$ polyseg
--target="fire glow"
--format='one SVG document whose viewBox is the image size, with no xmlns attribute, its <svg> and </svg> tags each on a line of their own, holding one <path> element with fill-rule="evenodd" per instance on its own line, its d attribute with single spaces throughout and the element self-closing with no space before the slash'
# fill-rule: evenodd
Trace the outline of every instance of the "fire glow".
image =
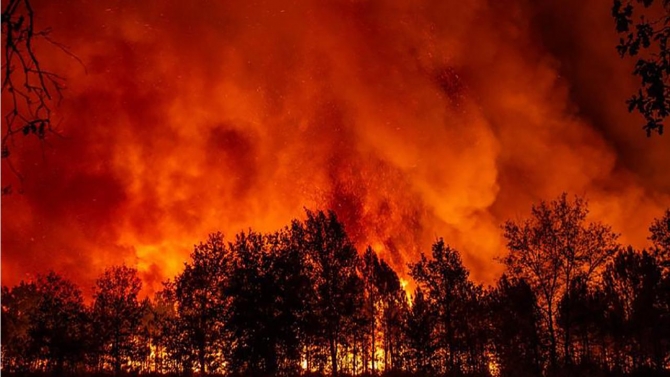
<svg viewBox="0 0 670 377">
<path fill-rule="evenodd" d="M 35 2 L 40 26 L 53 28 L 54 38 L 66 45 L 84 62 L 85 69 L 62 52 L 41 45 L 44 63 L 68 77 L 68 88 L 55 115 L 63 137 L 50 138 L 45 146 L 26 140 L 11 161 L 24 176 L 22 183 L 3 165 L 2 182 L 12 181 L 20 193 L 2 199 L 2 284 L 14 285 L 27 275 L 52 269 L 64 272 L 86 288 L 106 266 L 123 263 L 138 267 L 150 292 L 181 270 L 193 244 L 219 229 L 230 235 L 249 227 L 262 232 L 275 230 L 304 214 L 303 208 L 333 208 L 360 250 L 369 244 L 401 274 L 440 235 L 459 248 L 476 281 L 491 282 L 502 268 L 491 260 L 503 250 L 499 224 L 524 212 L 535 200 L 552 198 L 564 191 L 588 196 L 592 215 L 622 233 L 622 242 L 646 247 L 647 225 L 668 206 L 670 187 L 668 138 L 648 139 L 633 126 L 640 120 L 626 112 L 624 101 L 636 85 L 630 77 L 631 63 L 618 60 L 607 0 L 585 3 L 579 1 L 507 4 L 483 1 L 310 2 L 254 1 L 202 5 L 188 2 L 126 3 Z"/>
</svg>

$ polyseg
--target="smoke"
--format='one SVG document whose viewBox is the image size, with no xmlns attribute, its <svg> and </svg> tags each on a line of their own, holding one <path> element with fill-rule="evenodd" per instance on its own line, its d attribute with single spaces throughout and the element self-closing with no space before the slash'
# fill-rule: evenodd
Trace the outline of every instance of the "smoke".
<svg viewBox="0 0 670 377">
<path fill-rule="evenodd" d="M 647 139 L 637 126 L 642 120 L 626 112 L 624 101 L 635 88 L 630 62 L 620 60 L 614 48 L 617 40 L 609 14 L 609 0 L 589 2 L 409 1 L 309 1 L 292 4 L 280 1 L 216 2 L 37 2 L 38 22 L 54 29 L 53 38 L 65 44 L 85 63 L 86 69 L 55 49 L 41 45 L 44 61 L 68 77 L 68 88 L 58 114 L 62 137 L 51 137 L 47 146 L 26 141 L 12 161 L 25 176 L 21 194 L 2 198 L 2 284 L 13 284 L 28 274 L 55 268 L 88 287 L 106 265 L 124 263 L 139 267 L 150 292 L 181 270 L 193 244 L 219 229 L 229 236 L 248 227 L 271 232 L 304 215 L 304 208 L 332 208 L 344 222 L 353 240 L 361 247 L 370 244 L 401 273 L 439 236 L 461 251 L 476 281 L 491 282 L 502 269 L 492 258 L 505 251 L 499 225 L 506 219 L 520 219 L 538 199 L 551 200 L 564 191 L 588 197 L 594 218 L 612 225 L 626 243 L 646 247 L 647 227 L 670 203 L 669 138 Z M 3 164 L 4 182 L 16 179 Z"/>
</svg>

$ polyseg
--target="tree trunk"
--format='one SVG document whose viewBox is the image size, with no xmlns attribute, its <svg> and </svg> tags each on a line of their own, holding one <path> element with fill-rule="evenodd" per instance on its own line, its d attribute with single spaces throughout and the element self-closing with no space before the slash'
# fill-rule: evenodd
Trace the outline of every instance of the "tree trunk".
<svg viewBox="0 0 670 377">
<path fill-rule="evenodd" d="M 555 370 L 557 363 L 557 353 L 556 355 L 557 348 L 556 339 L 554 329 L 553 318 L 553 314 L 551 301 L 549 301 L 548 306 L 548 323 L 550 339 L 550 363 L 552 370 Z"/>
<path fill-rule="evenodd" d="M 115 334 L 113 344 L 113 348 L 112 352 L 114 361 L 114 370 L 115 376 L 120 376 L 121 371 L 120 348 L 120 343 L 118 331 L 115 331 Z"/>
<path fill-rule="evenodd" d="M 332 370 L 332 376 L 335 377 L 337 376 L 337 350 L 336 346 L 335 337 L 331 336 L 329 340 L 330 346 L 330 351 Z"/>
<path fill-rule="evenodd" d="M 362 360 L 363 372 L 367 374 L 368 370 L 368 358 L 367 343 L 364 339 L 364 343 L 362 345 Z"/>
<path fill-rule="evenodd" d="M 357 360 L 358 349 L 357 348 L 357 339 L 355 334 L 354 332 L 353 347 L 353 368 L 352 373 L 355 377 L 356 374 Z"/>
<path fill-rule="evenodd" d="M 384 321 L 384 371 L 388 371 L 389 369 L 389 342 L 388 325 L 388 321 Z"/>
<path fill-rule="evenodd" d="M 376 334 L 375 336 L 376 330 L 375 326 L 376 324 L 376 318 L 375 320 L 374 315 L 373 313 L 373 318 L 371 332 L 372 338 L 371 349 L 371 353 L 372 360 L 371 362 L 372 372 L 374 375 L 376 368 L 375 364 L 376 360 Z"/>
<path fill-rule="evenodd" d="M 203 375 L 207 374 L 206 373 L 205 353 L 204 346 L 201 346 L 199 349 L 199 353 L 198 358 L 199 356 L 199 361 L 201 373 Z"/>
<path fill-rule="evenodd" d="M 570 306 L 570 302 L 571 298 L 568 296 L 565 312 L 565 319 L 564 342 L 564 363 L 569 366 L 572 362 L 571 349 L 571 329 Z"/>
</svg>

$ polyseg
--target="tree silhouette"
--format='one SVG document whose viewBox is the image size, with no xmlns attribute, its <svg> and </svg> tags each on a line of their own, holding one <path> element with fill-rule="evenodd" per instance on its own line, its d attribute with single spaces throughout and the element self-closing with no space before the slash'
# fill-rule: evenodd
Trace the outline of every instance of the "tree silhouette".
<svg viewBox="0 0 670 377">
<path fill-rule="evenodd" d="M 175 278 L 174 287 L 174 293 L 179 321 L 175 333 L 182 335 L 181 344 L 191 354 L 182 362 L 189 364 L 195 361 L 198 365 L 201 373 L 206 374 L 210 369 L 217 370 L 222 363 L 223 342 L 226 338 L 223 329 L 224 317 L 229 301 L 224 295 L 227 286 L 231 263 L 230 250 L 225 244 L 221 233 L 210 234 L 207 241 L 196 246 L 192 254 L 190 263 L 186 263 L 183 272 Z"/>
<path fill-rule="evenodd" d="M 488 306 L 486 300 L 488 292 L 485 292 L 482 285 L 476 285 L 472 284 L 471 289 L 465 291 L 465 296 L 463 304 L 462 315 L 464 328 L 461 335 L 462 361 L 462 368 L 465 373 L 472 375 L 488 375 L 489 369 L 491 358 L 488 351 L 490 339 L 491 318 L 489 316 Z"/>
<path fill-rule="evenodd" d="M 49 272 L 48 274 L 38 276 L 35 287 L 38 298 L 35 310 L 31 312 L 29 333 L 31 346 L 30 352 L 39 360 L 44 360 L 47 370 L 57 375 L 62 375 L 65 371 L 65 367 L 69 366 L 71 370 L 83 357 L 86 333 L 85 326 L 87 319 L 83 298 L 80 290 L 72 283 L 54 272 Z"/>
<path fill-rule="evenodd" d="M 602 344 L 604 340 L 603 324 L 608 323 L 606 297 L 600 286 L 589 287 L 582 281 L 578 279 L 573 282 L 569 290 L 565 292 L 559 304 L 556 323 L 563 331 L 567 331 L 566 327 L 571 326 L 570 330 L 573 335 L 572 350 L 575 365 L 571 365 L 569 372 L 575 373 L 592 369 L 597 365 L 606 362 L 603 358 L 596 360 L 596 354 L 594 344 Z M 570 310 L 566 314 L 566 309 Z M 603 353 L 601 348 L 600 353 Z"/>
<path fill-rule="evenodd" d="M 613 262 L 608 265 L 604 276 L 605 288 L 610 293 L 610 297 L 616 297 L 616 301 L 621 305 L 623 320 L 622 327 L 623 333 L 620 342 L 629 363 L 625 363 L 624 367 L 635 369 L 649 367 L 659 371 L 666 367 L 670 352 L 670 291 L 667 277 L 663 278 L 659 260 L 646 251 L 638 252 L 630 248 L 617 254 Z"/>
<path fill-rule="evenodd" d="M 659 260 L 666 274 L 670 274 L 670 209 L 667 209 L 664 214 L 660 219 L 654 219 L 649 229 L 651 233 L 650 239 L 655 247 L 654 252 Z"/>
<path fill-rule="evenodd" d="M 144 308 L 141 322 L 142 336 L 139 340 L 144 341 L 148 349 L 153 351 L 145 355 L 145 369 L 156 372 L 164 372 L 165 360 L 168 352 L 165 344 L 163 330 L 163 323 L 167 321 L 168 306 L 161 298 L 162 292 L 157 292 L 154 296 L 153 300 L 146 299 L 141 303 Z"/>
<path fill-rule="evenodd" d="M 405 292 L 401 286 L 399 278 L 395 271 L 382 259 L 379 264 L 379 269 L 375 274 L 377 288 L 381 295 L 383 342 L 383 351 L 385 371 L 397 369 L 399 358 L 401 342 L 403 313 L 406 311 L 407 299 Z"/>
<path fill-rule="evenodd" d="M 359 258 L 356 250 L 349 239 L 342 224 L 338 220 L 334 212 L 330 211 L 327 214 L 321 211 L 315 213 L 308 210 L 306 219 L 303 224 L 293 224 L 301 228 L 296 234 L 302 238 L 300 242 L 306 251 L 312 279 L 316 293 L 315 306 L 316 317 L 319 322 L 319 336 L 328 344 L 331 372 L 334 377 L 338 374 L 338 350 L 339 346 L 347 343 L 348 328 L 353 322 L 355 313 L 363 306 L 363 285 L 358 273 Z"/>
<path fill-rule="evenodd" d="M 369 326 L 365 331 L 369 340 L 367 349 L 364 349 L 364 369 L 367 371 L 368 357 L 370 361 L 371 371 L 374 374 L 377 369 L 377 357 L 376 352 L 377 344 L 378 322 L 378 309 L 381 298 L 377 275 L 380 268 L 380 263 L 377 255 L 369 245 L 362 257 L 362 274 L 364 285 L 365 298 L 364 309 L 366 316 L 364 320 Z"/>
<path fill-rule="evenodd" d="M 7 372 L 14 373 L 27 373 L 30 369 L 33 362 L 36 356 L 31 353 L 30 344 L 30 334 L 31 318 L 36 310 L 39 297 L 37 293 L 37 286 L 33 283 L 26 283 L 22 281 L 19 285 L 10 289 L 7 287 L 2 287 L 2 306 L 1 319 L 2 325 L 0 329 L 2 333 L 0 337 L 2 346 L 2 369 Z"/>
<path fill-rule="evenodd" d="M 310 279 L 307 258 L 290 229 L 287 228 L 268 237 L 272 259 L 272 283 L 274 287 L 274 303 L 277 313 L 273 321 L 277 331 L 277 350 L 280 363 L 278 373 L 288 375 L 296 375 L 299 371 L 301 356 L 301 351 L 305 345 L 305 341 L 308 335 L 310 326 L 315 322 L 313 310 L 316 296 L 313 287 L 313 283 Z"/>
<path fill-rule="evenodd" d="M 427 256 L 408 266 L 417 286 L 409 301 L 395 271 L 369 247 L 360 257 L 334 213 L 306 211 L 308 217 L 274 233 L 242 232 L 227 244 L 220 233 L 211 234 L 206 242 L 196 245 L 182 272 L 155 294 L 152 301 L 139 299 L 141 285 L 135 269 L 123 266 L 108 268 L 96 281 L 92 303 L 87 307 L 77 286 L 54 273 L 39 276 L 36 281 L 2 289 L 2 372 L 9 375 L 158 375 L 295 376 L 349 375 L 422 376 L 665 376 L 670 358 L 670 275 L 664 267 L 668 263 L 662 252 L 666 219 L 655 220 L 650 229 L 656 247 L 649 251 L 617 250 L 616 237 L 607 226 L 586 222 L 586 202 L 578 198 L 570 202 L 564 194 L 555 201 L 534 206 L 529 219 L 504 226 L 510 252 L 504 259 L 508 268 L 495 287 L 485 289 L 471 281 L 458 251 L 438 239 Z"/>
<path fill-rule="evenodd" d="M 186 321 L 179 317 L 178 309 L 179 305 L 177 300 L 175 282 L 169 280 L 163 283 L 163 289 L 156 294 L 152 310 L 156 323 L 156 328 L 151 340 L 152 344 L 155 348 L 155 363 L 159 372 L 178 372 L 183 375 L 187 375 L 191 373 L 193 361 L 192 356 L 193 352 L 191 348 L 192 340 L 188 331 Z"/>
<path fill-rule="evenodd" d="M 224 294 L 230 299 L 224 327 L 231 338 L 236 340 L 231 344 L 228 360 L 229 368 L 239 373 L 254 375 L 294 375 L 300 371 L 300 352 L 310 327 L 310 312 L 314 311 L 314 303 L 313 282 L 309 279 L 305 255 L 295 241 L 290 230 L 285 230 L 266 236 L 253 232 L 238 234 L 234 243 L 229 246 L 232 253 L 233 262 L 228 286 Z"/>
<path fill-rule="evenodd" d="M 471 298 L 475 289 L 474 284 L 468 280 L 469 272 L 463 265 L 458 251 L 446 245 L 442 239 L 438 239 L 432 246 L 432 259 L 428 260 L 423 253 L 418 262 L 410 265 L 411 275 L 426 293 L 436 312 L 436 329 L 438 341 L 437 345 L 443 360 L 442 371 L 448 373 L 457 373 L 461 371 L 460 359 L 462 355 L 461 352 L 465 347 L 464 341 L 466 336 L 465 331 L 467 331 L 466 304 Z"/>
<path fill-rule="evenodd" d="M 519 223 L 508 221 L 503 227 L 509 253 L 502 260 L 507 267 L 511 276 L 524 279 L 537 294 L 539 306 L 549 334 L 550 360 L 552 368 L 557 366 L 557 330 L 555 324 L 558 302 L 576 280 L 580 280 L 587 284 L 600 273 L 602 268 L 618 249 L 617 237 L 608 226 L 598 223 L 585 223 L 588 212 L 587 201 L 577 197 L 574 201 L 568 201 L 567 194 L 563 194 L 558 199 L 548 203 L 543 201 L 537 206 L 532 207 L 531 218 Z M 569 364 L 571 360 L 571 309 L 568 300 L 563 308 L 565 325 L 563 333 L 563 351 L 564 361 Z"/>
<path fill-rule="evenodd" d="M 663 217 L 659 219 L 654 219 L 650 228 L 651 235 L 650 239 L 654 244 L 654 246 L 660 249 L 670 249 L 670 209 L 667 209 L 665 212 Z"/>
<path fill-rule="evenodd" d="M 664 0 L 614 0 L 612 10 L 617 32 L 622 35 L 617 49 L 621 57 L 627 56 L 632 57 L 640 56 L 632 73 L 640 78 L 640 90 L 628 100 L 628 106 L 629 112 L 635 110 L 644 116 L 646 123 L 643 127 L 649 137 L 654 132 L 662 135 L 664 127 L 663 123 L 670 113 L 670 88 L 669 84 L 670 66 L 670 53 L 668 43 L 670 16 L 670 1 Z M 633 22 L 634 17 L 640 20 Z"/>
<path fill-rule="evenodd" d="M 96 339 L 100 342 L 101 354 L 103 358 L 103 364 L 109 364 L 117 377 L 121 373 L 123 366 L 128 366 L 131 362 L 147 345 L 137 342 L 136 338 L 140 332 L 141 321 L 147 308 L 138 301 L 138 295 L 141 289 L 141 281 L 137 275 L 137 270 L 126 266 L 116 266 L 107 269 L 96 281 L 92 314 L 92 319 L 97 329 Z"/>
<path fill-rule="evenodd" d="M 407 348 L 407 357 L 410 361 L 409 364 L 415 372 L 424 375 L 433 374 L 433 364 L 436 358 L 437 342 L 434 332 L 436 321 L 436 314 L 435 309 L 425 297 L 422 290 L 419 286 L 415 291 L 412 297 L 412 306 L 409 312 L 406 320 L 404 329 Z"/>
<path fill-rule="evenodd" d="M 370 340 L 369 349 L 366 353 L 366 360 L 369 354 L 372 374 L 377 370 L 377 336 L 380 332 L 382 337 L 383 363 L 385 371 L 392 370 L 399 361 L 402 329 L 402 322 L 407 298 L 396 273 L 384 260 L 380 260 L 372 248 L 368 247 L 363 255 L 361 269 L 365 290 L 364 310 L 367 315 L 365 320 L 368 324 L 367 334 Z"/>
<path fill-rule="evenodd" d="M 496 287 L 490 294 L 490 315 L 492 322 L 493 341 L 500 376 L 536 376 L 541 375 L 542 367 L 541 343 L 538 335 L 539 327 L 539 316 L 536 297 L 530 286 L 522 279 L 511 279 L 504 274 L 499 280 Z"/>
<path fill-rule="evenodd" d="M 277 371 L 277 361 L 273 333 L 274 328 L 270 328 L 275 313 L 273 292 L 270 291 L 272 282 L 268 281 L 272 274 L 269 255 L 262 235 L 253 232 L 237 234 L 235 242 L 230 246 L 233 262 L 232 272 L 226 294 L 231 300 L 224 327 L 230 331 L 230 336 L 237 341 L 232 344 L 230 362 L 231 369 L 244 373 L 257 374 L 261 372 L 271 374 Z"/>
</svg>

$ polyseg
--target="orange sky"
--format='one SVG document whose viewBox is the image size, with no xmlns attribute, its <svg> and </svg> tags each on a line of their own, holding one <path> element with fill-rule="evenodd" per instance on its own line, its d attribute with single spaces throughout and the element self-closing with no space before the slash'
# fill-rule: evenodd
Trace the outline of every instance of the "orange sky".
<svg viewBox="0 0 670 377">
<path fill-rule="evenodd" d="M 23 183 L 14 182 L 15 194 L 2 198 L 2 283 L 11 285 L 35 273 L 54 268 L 88 289 L 106 265 L 125 263 L 137 266 L 150 290 L 178 272 L 194 244 L 219 229 L 229 236 L 246 228 L 271 232 L 304 215 L 303 208 L 334 208 L 359 246 L 370 244 L 400 272 L 439 236 L 461 251 L 474 279 L 489 284 L 502 270 L 492 258 L 505 250 L 499 226 L 506 219 L 522 219 L 539 199 L 551 200 L 564 191 L 588 197 L 593 218 L 611 225 L 625 243 L 644 248 L 650 222 L 670 205 L 670 137 L 645 137 L 640 116 L 626 112 L 625 100 L 636 87 L 631 61 L 618 59 L 610 0 L 513 1 L 354 1 L 135 2 L 85 1 L 33 1 L 40 25 L 53 27 L 53 38 L 66 45 L 83 61 L 86 68 L 56 49 L 41 45 L 43 64 L 69 78 L 63 100 L 55 115 L 63 138 L 52 137 L 42 148 L 35 140 L 18 138 L 12 162 L 26 178 Z M 3 161 L 3 185 L 16 180 Z"/>
</svg>

